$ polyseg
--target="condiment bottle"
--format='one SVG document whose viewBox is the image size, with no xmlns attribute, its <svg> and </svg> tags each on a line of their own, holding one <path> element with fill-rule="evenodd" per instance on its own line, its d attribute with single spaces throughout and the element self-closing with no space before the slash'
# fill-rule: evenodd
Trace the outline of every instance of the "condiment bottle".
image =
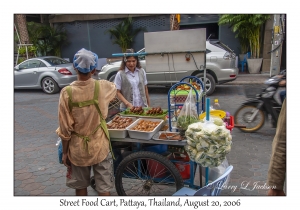
<svg viewBox="0 0 300 210">
<path fill-rule="evenodd" d="M 213 109 L 218 110 L 222 109 L 221 108 L 220 105 L 218 101 L 218 99 L 216 99 L 214 100 Z"/>
</svg>

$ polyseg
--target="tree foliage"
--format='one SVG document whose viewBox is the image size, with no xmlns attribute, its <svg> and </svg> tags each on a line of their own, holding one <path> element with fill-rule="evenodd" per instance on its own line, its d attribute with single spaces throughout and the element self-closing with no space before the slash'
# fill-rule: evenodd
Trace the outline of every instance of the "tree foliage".
<svg viewBox="0 0 300 210">
<path fill-rule="evenodd" d="M 29 37 L 31 42 L 36 48 L 38 53 L 42 56 L 49 55 L 53 55 L 61 57 L 61 47 L 65 44 L 67 43 L 67 32 L 63 29 L 63 25 L 59 24 L 54 27 L 52 27 L 48 24 L 41 24 L 32 22 L 28 22 L 28 26 Z"/>
<path fill-rule="evenodd" d="M 115 44 L 119 45 L 123 53 L 124 51 L 125 53 L 126 49 L 132 48 L 133 42 L 134 44 L 134 39 L 138 33 L 142 31 L 146 31 L 146 28 L 144 27 L 133 28 L 133 22 L 132 17 L 127 17 L 129 18 L 126 18 L 116 26 L 115 27 L 108 30 L 104 33 L 110 33 L 110 38 L 113 39 L 113 44 Z"/>
<path fill-rule="evenodd" d="M 219 25 L 223 25 L 228 24 L 230 27 L 232 31 L 236 33 L 236 37 L 239 38 L 241 44 L 242 50 L 243 52 L 247 46 L 247 44 L 250 48 L 251 53 L 251 57 L 255 58 L 259 58 L 260 54 L 261 44 L 261 31 L 262 27 L 265 23 L 270 17 L 270 15 L 260 14 L 224 14 L 226 15 L 221 15 L 221 16 L 218 23 Z"/>
</svg>

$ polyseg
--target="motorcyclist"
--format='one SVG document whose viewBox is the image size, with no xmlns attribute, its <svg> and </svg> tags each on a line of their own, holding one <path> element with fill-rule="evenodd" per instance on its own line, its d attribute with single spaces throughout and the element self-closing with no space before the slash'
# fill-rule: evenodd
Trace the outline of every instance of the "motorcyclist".
<svg viewBox="0 0 300 210">
<path fill-rule="evenodd" d="M 286 87 L 286 70 L 284 70 L 280 72 L 279 77 L 280 79 L 281 77 L 281 81 L 279 82 L 279 86 L 284 87 Z M 284 90 L 280 92 L 280 97 L 282 104 L 283 102 L 286 97 L 286 90 Z"/>
<path fill-rule="evenodd" d="M 272 127 L 276 128 L 279 114 L 282 104 L 281 100 L 285 99 L 286 91 L 282 91 L 286 89 L 284 86 L 286 85 L 286 70 L 283 70 L 277 75 L 271 77 L 264 82 L 265 87 L 262 88 L 261 92 L 254 97 L 249 99 L 241 105 L 235 113 L 235 119 L 239 125 L 239 123 L 247 125 L 246 128 L 241 128 L 239 129 L 245 132 L 253 132 L 259 130 L 263 125 L 265 121 L 271 118 L 271 123 Z"/>
<path fill-rule="evenodd" d="M 279 74 L 274 77 L 280 79 L 279 83 L 278 84 L 279 87 L 285 87 L 286 85 L 286 70 L 281 70 Z M 278 114 L 275 110 L 271 109 L 270 111 L 272 116 L 272 127 L 274 127 L 275 128 L 277 123 L 277 122 L 278 121 L 273 119 L 278 119 Z M 286 90 L 284 90 L 279 93 L 281 101 L 282 104 L 286 96 Z M 264 100 L 265 103 L 270 105 L 271 107 L 272 105 L 271 103 L 269 104 L 270 101 L 268 100 Z"/>
<path fill-rule="evenodd" d="M 280 81 L 278 85 L 280 86 L 278 87 L 286 87 L 286 70 L 281 70 L 279 74 L 275 76 L 276 78 L 280 79 Z M 286 96 L 286 90 L 284 90 L 280 92 L 280 96 L 281 102 L 282 104 Z"/>
<path fill-rule="evenodd" d="M 285 69 L 281 71 L 280 71 L 278 75 L 275 76 L 279 79 L 280 79 L 279 83 L 278 84 L 279 87 L 285 87 L 286 85 L 286 71 Z M 281 104 L 282 104 L 286 96 L 286 90 L 284 90 L 279 93 L 279 94 L 281 102 Z M 272 122 L 274 128 L 275 128 L 277 123 L 274 119 Z M 275 119 L 277 119 L 276 117 Z"/>
</svg>

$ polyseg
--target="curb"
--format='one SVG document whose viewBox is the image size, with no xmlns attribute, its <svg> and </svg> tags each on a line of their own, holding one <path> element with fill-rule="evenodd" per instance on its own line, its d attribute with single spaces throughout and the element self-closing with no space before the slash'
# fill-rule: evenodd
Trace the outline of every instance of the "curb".
<svg viewBox="0 0 300 210">
<path fill-rule="evenodd" d="M 251 85 L 264 85 L 264 81 L 249 81 L 251 82 L 247 81 L 239 81 L 235 82 L 228 82 L 220 85 L 248 85 L 246 84 Z"/>
<path fill-rule="evenodd" d="M 264 74 L 239 74 L 236 79 L 236 80 L 222 84 L 223 85 L 243 85 L 247 84 L 252 85 L 264 85 L 265 80 L 269 79 L 270 78 L 269 74 L 262 73 Z"/>
</svg>

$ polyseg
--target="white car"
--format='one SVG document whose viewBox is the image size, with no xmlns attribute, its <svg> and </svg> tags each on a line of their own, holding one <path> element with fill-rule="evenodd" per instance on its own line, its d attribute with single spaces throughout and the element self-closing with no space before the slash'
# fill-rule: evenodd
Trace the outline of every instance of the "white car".
<svg viewBox="0 0 300 210">
<path fill-rule="evenodd" d="M 236 56 L 230 48 L 218 40 L 210 40 L 206 42 L 206 80 L 205 84 L 206 90 L 206 94 L 210 95 L 214 92 L 216 84 L 220 84 L 232 81 L 236 79 L 238 74 L 237 62 L 236 61 Z M 170 72 L 151 72 L 147 71 L 146 67 L 146 63 L 145 56 L 139 56 L 140 60 L 140 64 L 145 71 L 147 76 L 148 85 L 159 85 L 170 86 L 178 82 L 180 82 L 173 77 L 169 76 Z M 98 79 L 103 79 L 111 81 L 114 81 L 115 76 L 119 69 L 122 61 L 117 61 L 104 65 L 101 70 L 98 74 Z M 178 70 L 175 77 L 179 79 L 189 76 L 195 76 L 199 78 L 204 82 L 204 74 L 203 70 L 198 70 L 195 66 L 195 69 L 189 70 Z M 145 48 L 144 48 L 137 52 L 145 52 Z M 163 73 L 165 76 L 161 77 Z"/>
</svg>

